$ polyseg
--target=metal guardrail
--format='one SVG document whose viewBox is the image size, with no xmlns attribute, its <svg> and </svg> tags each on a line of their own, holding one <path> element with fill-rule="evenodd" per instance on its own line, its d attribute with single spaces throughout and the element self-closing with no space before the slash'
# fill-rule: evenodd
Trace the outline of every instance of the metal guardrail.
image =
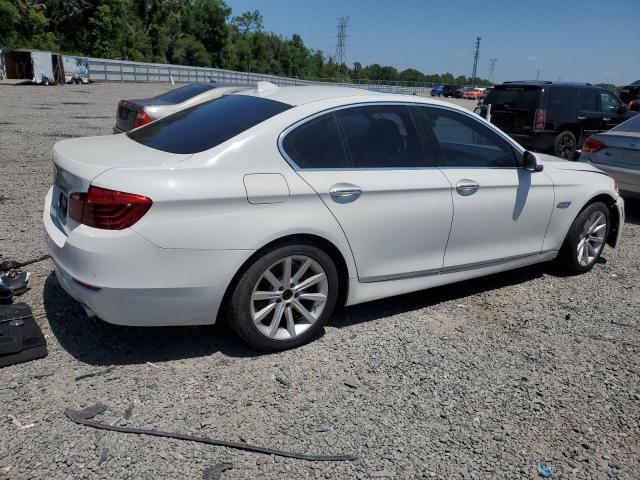
<svg viewBox="0 0 640 480">
<path fill-rule="evenodd" d="M 197 67 L 169 64 L 162 64 L 95 58 L 89 57 L 88 61 L 89 65 L 89 77 L 90 81 L 123 82 L 168 82 L 172 80 L 177 83 L 204 82 L 215 81 L 221 83 L 255 83 L 261 81 L 267 81 L 280 86 L 325 85 L 342 86 L 374 90 L 391 93 L 416 94 L 422 94 L 429 93 L 432 87 L 428 85 L 395 85 L 376 83 L 333 82 L 329 80 L 310 80 L 255 73 L 234 71 L 214 68 Z"/>
</svg>

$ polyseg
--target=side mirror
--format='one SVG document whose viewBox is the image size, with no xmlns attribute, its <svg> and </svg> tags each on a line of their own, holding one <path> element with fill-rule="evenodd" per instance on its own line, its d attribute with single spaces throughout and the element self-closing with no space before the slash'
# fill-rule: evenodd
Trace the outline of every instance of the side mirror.
<svg viewBox="0 0 640 480">
<path fill-rule="evenodd" d="M 539 172 L 543 171 L 544 166 L 538 163 L 535 155 L 529 151 L 525 151 L 523 155 L 523 166 L 525 170 L 532 172 Z"/>
<path fill-rule="evenodd" d="M 622 115 L 626 113 L 628 109 L 629 108 L 625 105 L 620 105 L 617 111 L 617 114 Z"/>
</svg>

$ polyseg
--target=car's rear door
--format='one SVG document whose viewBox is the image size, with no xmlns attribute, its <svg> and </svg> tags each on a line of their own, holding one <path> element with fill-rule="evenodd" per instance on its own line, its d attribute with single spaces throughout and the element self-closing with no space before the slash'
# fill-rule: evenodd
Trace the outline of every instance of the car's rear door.
<svg viewBox="0 0 640 480">
<path fill-rule="evenodd" d="M 609 130 L 625 120 L 624 113 L 621 107 L 623 106 L 622 102 L 612 93 L 605 90 L 600 90 L 600 107 L 602 123 L 602 130 Z"/>
<path fill-rule="evenodd" d="M 588 137 L 603 130 L 603 116 L 600 107 L 599 94 L 598 89 L 590 87 L 581 87 L 576 89 L 578 108 L 578 120 L 581 130 L 583 139 Z M 579 138 L 579 144 L 583 143 Z"/>
<path fill-rule="evenodd" d="M 437 166 L 428 164 L 408 105 L 386 103 L 353 106 L 322 114 L 295 126 L 285 134 L 281 144 L 283 152 L 302 178 L 314 189 L 338 221 L 346 235 L 354 256 L 360 281 L 369 282 L 436 273 L 441 269 L 452 218 L 451 186 Z"/>
<path fill-rule="evenodd" d="M 554 197 L 553 184 L 547 175 L 542 172 L 533 173 L 520 167 L 517 153 L 511 143 L 472 115 L 443 107 L 429 106 L 416 106 L 416 118 L 420 119 L 427 133 L 433 136 L 444 160 L 441 169 L 453 187 L 452 192 L 454 215 L 443 266 L 444 270 L 466 268 L 540 253 L 553 207 Z"/>
</svg>

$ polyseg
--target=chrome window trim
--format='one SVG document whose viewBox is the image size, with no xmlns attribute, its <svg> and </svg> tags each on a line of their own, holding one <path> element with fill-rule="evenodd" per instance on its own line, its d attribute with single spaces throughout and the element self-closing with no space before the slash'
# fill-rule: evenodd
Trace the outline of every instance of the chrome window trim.
<svg viewBox="0 0 640 480">
<path fill-rule="evenodd" d="M 424 107 L 437 108 L 467 116 L 475 121 L 484 125 L 508 142 L 521 156 L 526 150 L 510 137 L 493 125 L 472 112 L 463 111 L 443 105 L 410 101 L 372 101 L 370 102 L 361 102 L 331 107 L 298 120 L 286 128 L 278 135 L 277 144 L 278 149 L 281 155 L 290 166 L 296 171 L 334 171 L 338 172 L 353 171 L 374 171 L 397 170 L 429 170 L 445 168 L 466 168 L 464 167 L 449 167 L 445 165 L 439 166 L 409 167 L 392 167 L 358 168 L 351 167 L 345 168 L 302 168 L 289 156 L 284 148 L 283 143 L 286 136 L 298 127 L 323 115 L 350 108 L 354 108 L 366 106 L 377 106 L 382 105 L 416 107 Z M 523 167 L 475 167 L 478 168 L 501 169 L 519 169 Z"/>
</svg>

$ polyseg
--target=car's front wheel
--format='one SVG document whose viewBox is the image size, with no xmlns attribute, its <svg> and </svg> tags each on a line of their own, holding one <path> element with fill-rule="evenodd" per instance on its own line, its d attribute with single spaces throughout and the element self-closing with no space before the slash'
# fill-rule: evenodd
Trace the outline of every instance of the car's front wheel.
<svg viewBox="0 0 640 480">
<path fill-rule="evenodd" d="M 583 273 L 590 270 L 601 256 L 610 228 L 608 207 L 603 202 L 594 202 L 586 207 L 576 218 L 570 228 L 560 252 L 559 259 L 570 273 Z"/>
<path fill-rule="evenodd" d="M 317 336 L 334 310 L 338 294 L 338 274 L 334 262 L 327 253 L 312 243 L 302 241 L 292 244 L 282 245 L 271 250 L 253 261 L 241 274 L 229 298 L 227 318 L 231 326 L 244 341 L 256 349 L 266 351 L 278 351 L 300 346 Z"/>
</svg>

